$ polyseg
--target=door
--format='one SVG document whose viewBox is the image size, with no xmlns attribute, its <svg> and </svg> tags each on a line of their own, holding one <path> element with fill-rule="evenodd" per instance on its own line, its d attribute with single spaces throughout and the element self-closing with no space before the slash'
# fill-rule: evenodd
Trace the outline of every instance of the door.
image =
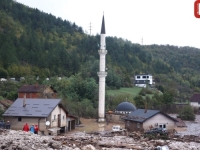
<svg viewBox="0 0 200 150">
<path fill-rule="evenodd" d="M 61 116 L 62 115 L 58 114 L 58 127 L 61 127 Z"/>
</svg>

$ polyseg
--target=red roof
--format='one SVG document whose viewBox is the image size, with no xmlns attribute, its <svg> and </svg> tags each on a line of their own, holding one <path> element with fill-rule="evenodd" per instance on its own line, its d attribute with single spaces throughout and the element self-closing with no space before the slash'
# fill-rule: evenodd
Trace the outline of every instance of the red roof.
<svg viewBox="0 0 200 150">
<path fill-rule="evenodd" d="M 190 100 L 190 102 L 200 102 L 200 93 L 195 93 L 197 94 L 193 94 Z"/>
</svg>

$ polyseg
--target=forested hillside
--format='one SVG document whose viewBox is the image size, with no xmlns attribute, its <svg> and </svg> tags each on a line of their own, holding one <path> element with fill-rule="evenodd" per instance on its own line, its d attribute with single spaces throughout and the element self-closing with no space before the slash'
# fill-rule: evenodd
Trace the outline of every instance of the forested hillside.
<svg viewBox="0 0 200 150">
<path fill-rule="evenodd" d="M 28 80 L 22 82 L 14 88 L 4 91 L 9 86 L 1 85 L 0 96 L 12 99 L 16 98 L 11 93 L 11 91 L 16 94 L 16 88 L 23 84 L 30 84 L 41 83 L 54 85 L 61 94 L 64 99 L 75 99 L 80 102 L 82 98 L 86 100 L 85 105 L 88 106 L 88 99 L 96 109 L 98 79 L 97 72 L 99 69 L 99 56 L 98 52 L 100 40 L 100 35 L 92 36 L 88 35 L 83 32 L 82 28 L 68 20 L 63 20 L 54 16 L 18 3 L 12 0 L 0 0 L 0 78 L 9 78 L 13 77 L 17 78 L 24 77 Z M 168 91 L 173 98 L 173 101 L 188 101 L 192 93 L 200 91 L 200 50 L 192 47 L 181 47 L 166 45 L 151 45 L 147 46 L 131 43 L 130 41 L 114 37 L 106 37 L 106 47 L 108 51 L 106 59 L 108 75 L 106 79 L 107 89 L 113 89 L 123 87 L 133 87 L 132 77 L 136 74 L 143 73 L 149 73 L 153 75 L 157 88 L 163 92 Z M 47 82 L 43 79 L 57 77 L 59 76 L 66 78 L 61 81 L 62 86 L 58 85 L 55 80 Z M 33 80 L 39 77 L 39 80 Z M 99 31 L 101 27 L 99 24 Z"/>
</svg>

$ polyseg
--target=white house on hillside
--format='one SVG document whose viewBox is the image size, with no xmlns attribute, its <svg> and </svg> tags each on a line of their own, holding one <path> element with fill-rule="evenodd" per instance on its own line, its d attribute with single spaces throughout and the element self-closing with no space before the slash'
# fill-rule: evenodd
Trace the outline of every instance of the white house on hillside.
<svg viewBox="0 0 200 150">
<path fill-rule="evenodd" d="M 135 86 L 139 87 L 143 87 L 146 88 L 148 84 L 149 85 L 152 86 L 154 84 L 153 80 L 153 76 L 149 74 L 138 74 L 140 75 L 135 75 L 134 82 Z"/>
<path fill-rule="evenodd" d="M 190 105 L 193 107 L 200 108 L 200 93 L 196 93 L 194 94 L 193 94 L 190 100 Z"/>
</svg>

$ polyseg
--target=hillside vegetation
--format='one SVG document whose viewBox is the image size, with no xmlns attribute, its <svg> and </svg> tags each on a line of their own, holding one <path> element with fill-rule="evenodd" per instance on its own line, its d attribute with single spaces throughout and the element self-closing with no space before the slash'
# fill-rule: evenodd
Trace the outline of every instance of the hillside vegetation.
<svg viewBox="0 0 200 150">
<path fill-rule="evenodd" d="M 98 52 L 100 39 L 100 35 L 92 36 L 88 35 L 83 32 L 82 28 L 68 20 L 63 20 L 54 16 L 18 3 L 12 0 L 2 0 L 0 3 L 0 78 L 9 78 L 14 77 L 18 79 L 25 76 L 25 80 L 18 83 L 9 82 L 0 84 L 0 96 L 14 100 L 17 96 L 17 88 L 24 84 L 51 84 L 58 91 L 60 96 L 68 109 L 79 115 L 86 115 L 91 114 L 96 111 L 98 98 L 98 78 L 97 73 L 99 69 L 99 56 Z M 163 92 L 163 96 L 159 95 L 154 95 L 153 97 L 143 96 L 142 104 L 137 106 L 144 106 L 147 99 L 151 108 L 156 108 L 179 101 L 187 101 L 194 92 L 200 92 L 200 50 L 192 47 L 180 47 L 168 45 L 142 45 L 131 43 L 130 41 L 114 37 L 106 37 L 106 44 L 108 52 L 106 56 L 106 60 L 108 71 L 108 75 L 106 78 L 106 89 L 111 90 L 132 87 L 134 83 L 132 79 L 135 74 L 144 73 L 149 73 L 153 75 L 156 84 L 156 88 Z M 106 98 L 107 104 L 107 109 L 113 109 L 118 103 L 112 104 L 107 95 Z M 142 97 L 136 98 L 132 95 L 129 100 L 136 104 L 136 100 Z M 79 109 L 79 105 L 89 111 L 83 112 Z M 59 76 L 64 78 L 61 80 L 55 80 Z M 51 79 L 50 81 L 44 81 L 47 77 Z M 117 95 L 112 97 L 112 101 L 116 99 Z M 121 102 L 128 96 L 124 95 Z M 40 80 L 35 80 L 37 76 Z"/>
</svg>

